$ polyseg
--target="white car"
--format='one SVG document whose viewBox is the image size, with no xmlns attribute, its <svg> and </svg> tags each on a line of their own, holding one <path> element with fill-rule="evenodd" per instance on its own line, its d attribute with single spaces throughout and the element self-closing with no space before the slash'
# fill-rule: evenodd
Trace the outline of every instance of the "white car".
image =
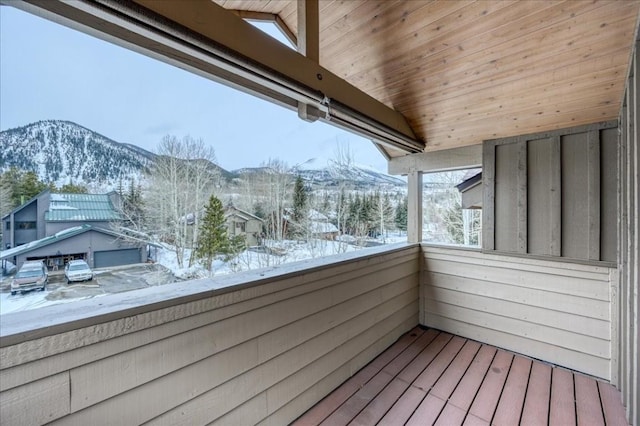
<svg viewBox="0 0 640 426">
<path fill-rule="evenodd" d="M 65 277 L 68 284 L 72 282 L 85 281 L 91 281 L 94 275 L 91 269 L 87 263 L 83 260 L 71 260 L 65 267 Z"/>
</svg>

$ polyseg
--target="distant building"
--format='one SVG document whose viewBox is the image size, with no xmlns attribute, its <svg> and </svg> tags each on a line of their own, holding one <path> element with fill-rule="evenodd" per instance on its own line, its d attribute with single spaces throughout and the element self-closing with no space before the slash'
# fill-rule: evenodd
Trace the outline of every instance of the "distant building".
<svg viewBox="0 0 640 426">
<path fill-rule="evenodd" d="M 136 241 L 130 237 L 111 231 L 112 224 L 122 220 L 117 208 L 120 203 L 120 196 L 114 192 L 107 194 L 76 194 L 54 193 L 46 190 L 2 217 L 2 249 L 0 259 L 6 259 L 19 266 L 26 260 L 44 260 L 50 269 L 63 267 L 69 260 L 85 259 L 91 267 L 102 267 L 145 262 L 147 258 L 147 243 L 141 239 Z"/>
<path fill-rule="evenodd" d="M 261 237 L 263 223 L 262 219 L 252 214 L 238 208 L 230 204 L 225 210 L 225 217 L 227 225 L 227 234 L 231 237 L 241 235 L 245 237 L 246 245 L 248 247 L 262 244 Z"/>
</svg>

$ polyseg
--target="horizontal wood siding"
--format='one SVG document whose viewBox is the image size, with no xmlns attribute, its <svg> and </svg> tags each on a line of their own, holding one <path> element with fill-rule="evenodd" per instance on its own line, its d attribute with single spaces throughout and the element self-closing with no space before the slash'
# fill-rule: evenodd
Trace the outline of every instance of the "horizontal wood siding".
<svg viewBox="0 0 640 426">
<path fill-rule="evenodd" d="M 423 246 L 424 268 L 421 291 L 424 307 L 421 324 L 507 349 L 606 379 L 611 377 L 611 335 L 610 268 L 606 267 L 492 254 L 463 250 Z"/>
<path fill-rule="evenodd" d="M 207 424 L 213 422 L 224 424 L 285 424 L 293 420 L 378 355 L 402 334 L 418 324 L 419 247 L 414 246 L 327 265 L 273 279 L 257 287 L 240 286 L 237 290 L 137 315 L 31 340 L 0 348 L 1 424 L 40 424 L 56 420 L 55 424 Z"/>
</svg>

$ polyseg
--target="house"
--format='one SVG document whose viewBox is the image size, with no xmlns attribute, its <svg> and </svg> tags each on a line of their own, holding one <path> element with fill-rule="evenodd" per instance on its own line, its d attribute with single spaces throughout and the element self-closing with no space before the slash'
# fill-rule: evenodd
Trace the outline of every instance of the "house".
<svg viewBox="0 0 640 426">
<path fill-rule="evenodd" d="M 18 266 L 29 260 L 43 260 L 49 269 L 60 269 L 71 260 L 83 259 L 93 268 L 97 268 L 147 262 L 147 244 L 140 240 L 132 242 L 131 237 L 108 229 L 96 227 L 85 224 L 64 229 L 52 235 L 9 249 L 0 252 L 0 260 L 8 260 Z"/>
<path fill-rule="evenodd" d="M 147 260 L 146 242 L 113 231 L 113 223 L 121 219 L 117 211 L 118 195 L 114 192 L 107 194 L 77 194 L 55 193 L 46 190 L 12 211 L 2 218 L 4 250 L 0 252 L 0 259 L 6 259 L 18 266 L 27 260 L 43 259 L 50 269 L 62 267 L 70 260 L 85 259 L 91 267 L 102 267 L 143 262 Z"/>
<path fill-rule="evenodd" d="M 313 209 L 310 209 L 308 213 L 309 227 L 312 237 L 329 240 L 335 240 L 339 234 L 339 230 L 334 224 L 330 223 L 329 218 L 324 214 Z"/>
<path fill-rule="evenodd" d="M 397 2 L 361 0 L 328 3 L 311 0 L 266 2 L 224 1 L 159 2 L 152 0 L 109 2 L 26 1 L 9 4 L 128 46 L 289 108 L 305 120 L 328 122 L 372 139 L 387 160 L 390 173 L 408 175 L 408 241 L 224 278 L 197 280 L 75 303 L 73 309 L 60 305 L 3 316 L 0 326 L 0 416 L 5 424 L 73 423 L 78 424 L 288 424 L 300 418 L 300 424 L 392 423 L 503 424 L 639 424 L 638 279 L 640 220 L 639 144 L 640 44 L 637 39 L 640 2 L 436 1 Z M 422 182 L 424 173 L 482 167 L 482 248 L 439 247 L 422 242 Z M 294 52 L 245 22 L 242 17 L 273 21 L 299 44 Z"/>
<path fill-rule="evenodd" d="M 230 205 L 225 208 L 225 215 L 224 215 L 227 225 L 227 234 L 231 237 L 240 236 L 244 236 L 246 243 L 248 247 L 262 244 L 261 237 L 263 230 L 263 220 L 256 216 L 232 205 Z"/>
<path fill-rule="evenodd" d="M 482 203 L 483 194 L 482 187 L 482 173 L 481 169 L 474 169 L 467 172 L 463 177 L 462 182 L 455 186 L 461 195 L 461 204 L 463 209 L 482 209 Z"/>
</svg>

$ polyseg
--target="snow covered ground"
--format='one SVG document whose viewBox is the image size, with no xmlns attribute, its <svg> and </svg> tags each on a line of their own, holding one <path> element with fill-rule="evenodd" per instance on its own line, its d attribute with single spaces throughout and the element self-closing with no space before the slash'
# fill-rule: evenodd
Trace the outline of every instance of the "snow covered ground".
<svg viewBox="0 0 640 426">
<path fill-rule="evenodd" d="M 252 248 L 244 251 L 229 262 L 225 262 L 220 259 L 214 261 L 212 277 L 220 276 L 245 271 L 277 266 L 296 261 L 367 249 L 342 241 L 312 240 L 306 242 L 300 241 L 287 240 L 280 242 L 267 242 L 267 249 Z M 0 293 L 0 314 L 4 314 L 33 309 L 56 304 L 74 302 L 88 297 L 46 299 L 51 291 L 35 291 L 11 296 L 9 292 Z M 192 267 L 179 267 L 175 253 L 169 246 L 158 250 L 157 262 L 172 271 L 175 276 L 182 279 L 192 279 L 210 277 L 209 272 L 196 261 Z M 376 240 L 372 239 L 366 242 L 371 245 L 391 244 L 406 241 L 406 233 L 396 233 Z M 11 277 L 0 278 L 0 286 L 6 286 Z M 188 260 L 191 253 L 186 250 L 184 265 L 188 265 Z"/>
</svg>

